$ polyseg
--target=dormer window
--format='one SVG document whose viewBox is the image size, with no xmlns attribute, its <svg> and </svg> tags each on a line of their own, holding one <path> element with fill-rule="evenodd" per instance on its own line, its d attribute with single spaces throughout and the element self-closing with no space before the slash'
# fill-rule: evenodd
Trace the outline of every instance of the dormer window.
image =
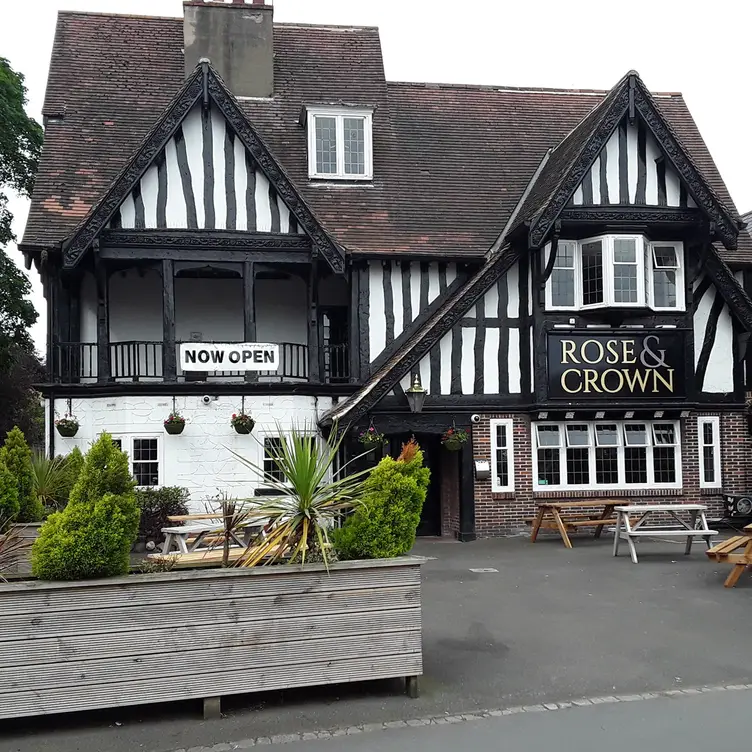
<svg viewBox="0 0 752 752">
<path fill-rule="evenodd" d="M 683 245 L 679 242 L 652 242 L 639 235 L 607 235 L 583 240 L 559 240 L 556 257 L 546 287 L 546 309 L 551 310 L 585 310 L 609 307 L 649 307 L 655 310 L 684 310 Z M 546 250 L 546 260 L 550 258 L 551 248 L 550 243 Z"/>
<path fill-rule="evenodd" d="M 371 180 L 373 175 L 372 150 L 372 111 L 346 108 L 308 108 L 308 131 L 309 177 L 315 179 L 338 180 Z"/>
</svg>

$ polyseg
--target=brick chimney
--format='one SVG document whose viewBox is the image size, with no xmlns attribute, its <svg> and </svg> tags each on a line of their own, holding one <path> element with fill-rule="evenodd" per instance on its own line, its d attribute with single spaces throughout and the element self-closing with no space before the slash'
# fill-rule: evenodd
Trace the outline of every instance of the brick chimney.
<svg viewBox="0 0 752 752">
<path fill-rule="evenodd" d="M 235 96 L 256 97 L 273 97 L 274 88 L 273 8 L 263 0 L 187 0 L 184 4 L 184 50 L 186 77 L 193 71 L 200 59 L 209 58 Z"/>
</svg>

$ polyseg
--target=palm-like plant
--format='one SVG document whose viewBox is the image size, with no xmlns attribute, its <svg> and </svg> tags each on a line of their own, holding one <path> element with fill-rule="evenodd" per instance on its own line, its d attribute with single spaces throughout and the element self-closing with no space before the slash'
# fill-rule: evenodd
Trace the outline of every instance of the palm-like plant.
<svg viewBox="0 0 752 752">
<path fill-rule="evenodd" d="M 233 452 L 234 456 L 254 473 L 275 495 L 268 498 L 254 500 L 253 513 L 257 518 L 268 518 L 266 537 L 248 549 L 248 553 L 239 560 L 240 565 L 251 567 L 263 562 L 274 563 L 285 557 L 292 563 L 299 560 L 303 565 L 311 550 L 318 551 L 328 569 L 329 532 L 340 515 L 360 505 L 363 480 L 369 469 L 343 476 L 344 466 L 337 473 L 333 472 L 343 437 L 334 428 L 328 440 L 323 440 L 304 427 L 292 429 L 280 443 L 272 458 L 277 472 L 270 473 L 251 461 Z M 278 425 L 279 435 L 284 434 Z"/>
<path fill-rule="evenodd" d="M 61 457 L 48 458 L 43 452 L 34 452 L 32 456 L 33 486 L 33 492 L 42 503 L 45 509 L 57 510 L 64 503 L 68 482 L 68 476 L 66 467 L 65 458 Z"/>
</svg>

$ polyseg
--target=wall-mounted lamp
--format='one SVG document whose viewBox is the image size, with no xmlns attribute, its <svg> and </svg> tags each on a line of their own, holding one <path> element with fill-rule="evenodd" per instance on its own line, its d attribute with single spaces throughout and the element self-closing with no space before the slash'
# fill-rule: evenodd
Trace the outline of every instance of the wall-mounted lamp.
<svg viewBox="0 0 752 752">
<path fill-rule="evenodd" d="M 537 416 L 539 420 L 546 420 L 548 417 L 548 412 L 544 411 L 540 411 Z"/>
<path fill-rule="evenodd" d="M 604 411 L 600 411 L 595 413 L 595 419 L 600 420 L 605 418 L 605 413 Z"/>
<path fill-rule="evenodd" d="M 630 419 L 634 418 L 634 411 L 626 411 L 624 415 L 625 419 Z"/>
<path fill-rule="evenodd" d="M 664 411 L 660 410 L 654 412 L 654 418 L 663 418 L 664 414 Z"/>
<path fill-rule="evenodd" d="M 427 393 L 426 389 L 422 387 L 419 374 L 416 373 L 413 385 L 405 392 L 409 407 L 412 413 L 420 413 L 422 411 Z"/>
</svg>

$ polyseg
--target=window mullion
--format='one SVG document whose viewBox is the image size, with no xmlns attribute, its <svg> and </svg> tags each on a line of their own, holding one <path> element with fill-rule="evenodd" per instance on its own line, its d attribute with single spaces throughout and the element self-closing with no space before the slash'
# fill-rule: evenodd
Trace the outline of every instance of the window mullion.
<svg viewBox="0 0 752 752">
<path fill-rule="evenodd" d="M 337 174 L 340 178 L 345 176 L 344 136 L 344 117 L 340 115 L 336 116 L 337 152 Z"/>
<path fill-rule="evenodd" d="M 604 305 L 610 307 L 614 305 L 615 296 L 614 287 L 614 276 L 615 272 L 613 246 L 614 248 L 613 236 L 606 236 L 602 241 L 602 257 L 604 290 Z"/>
</svg>

